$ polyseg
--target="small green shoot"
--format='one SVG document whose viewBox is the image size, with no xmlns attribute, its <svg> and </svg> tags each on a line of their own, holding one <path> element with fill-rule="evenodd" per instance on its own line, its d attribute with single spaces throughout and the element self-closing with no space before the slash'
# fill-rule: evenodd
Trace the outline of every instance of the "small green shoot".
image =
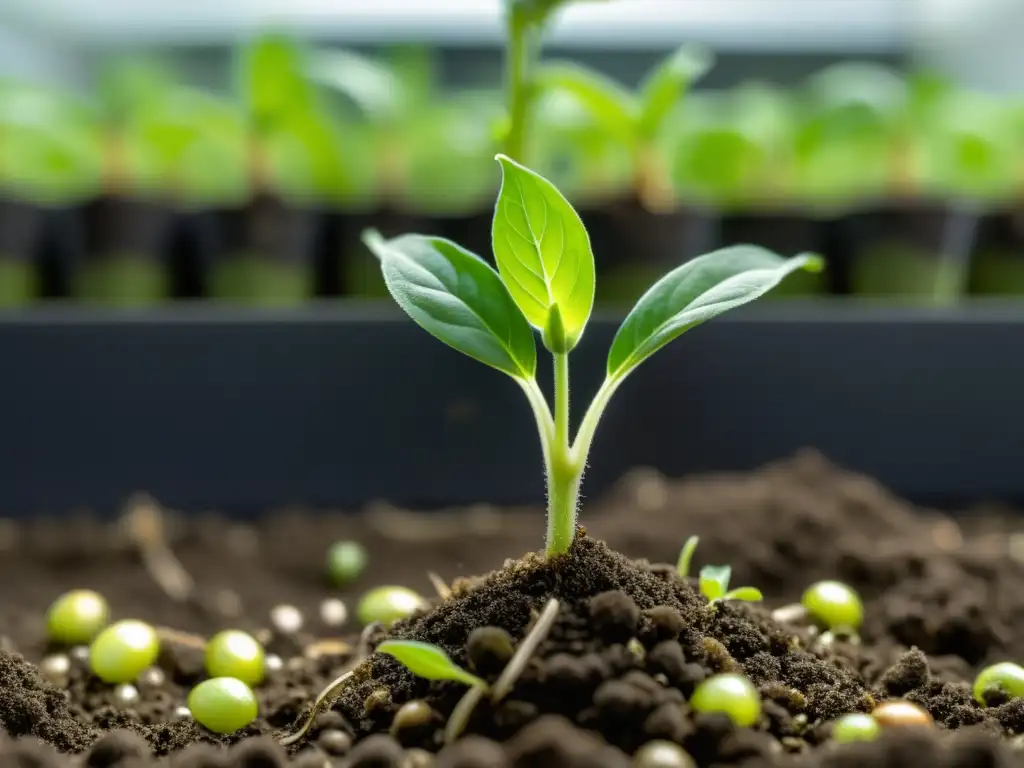
<svg viewBox="0 0 1024 768">
<path fill-rule="evenodd" d="M 364 232 L 363 241 L 380 262 L 387 288 L 400 307 L 421 327 L 449 346 L 510 376 L 521 387 L 533 411 L 540 436 L 548 489 L 548 555 L 567 553 L 575 536 L 580 486 L 598 423 L 614 393 L 640 364 L 678 336 L 712 318 L 759 298 L 796 270 L 820 271 L 823 260 L 809 253 L 786 259 L 758 246 L 736 245 L 694 258 L 668 273 L 642 296 L 620 326 L 608 353 L 606 375 L 572 438 L 569 424 L 570 395 L 569 356 L 583 335 L 594 302 L 595 270 L 589 235 L 575 210 L 549 180 L 503 155 L 496 156 L 504 175 L 494 215 L 492 234 L 498 271 L 477 255 L 448 240 L 434 236 L 404 235 L 386 241 L 377 231 Z M 536 380 L 536 330 L 554 361 L 554 406 L 553 411 Z"/>
<path fill-rule="evenodd" d="M 731 567 L 727 565 L 721 566 L 707 565 L 702 568 L 699 575 L 700 591 L 712 604 L 723 601 L 734 600 L 756 602 L 763 600 L 762 592 L 754 587 L 740 587 L 729 591 L 729 584 L 731 577 Z"/>
<path fill-rule="evenodd" d="M 677 564 L 677 573 L 682 580 L 687 580 L 689 577 L 690 567 L 695 550 L 699 542 L 699 537 L 695 536 L 691 536 L 686 541 L 681 551 Z"/>
<path fill-rule="evenodd" d="M 486 682 L 458 666 L 441 648 L 423 642 L 394 640 L 382 643 L 376 648 L 377 652 L 391 655 L 416 676 L 433 681 L 448 681 L 459 682 L 469 686 L 487 687 Z"/>
</svg>

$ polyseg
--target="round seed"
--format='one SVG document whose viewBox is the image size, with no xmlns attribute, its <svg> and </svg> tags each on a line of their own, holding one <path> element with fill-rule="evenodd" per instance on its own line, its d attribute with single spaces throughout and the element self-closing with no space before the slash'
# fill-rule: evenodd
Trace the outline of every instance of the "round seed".
<svg viewBox="0 0 1024 768">
<path fill-rule="evenodd" d="M 893 700 L 879 704 L 872 712 L 872 716 L 878 724 L 884 728 L 923 727 L 930 727 L 934 724 L 931 715 L 921 707 L 906 700 Z"/>
<path fill-rule="evenodd" d="M 274 607 L 270 613 L 270 619 L 273 626 L 280 634 L 287 635 L 292 635 L 297 633 L 303 628 L 304 620 L 302 613 L 295 607 L 291 605 L 283 604 Z"/>
</svg>

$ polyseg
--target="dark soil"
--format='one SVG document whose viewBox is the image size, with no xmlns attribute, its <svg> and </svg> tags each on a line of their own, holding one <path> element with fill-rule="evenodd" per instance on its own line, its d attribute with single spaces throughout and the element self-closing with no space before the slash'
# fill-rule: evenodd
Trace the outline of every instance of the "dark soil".
<svg viewBox="0 0 1024 768">
<path fill-rule="evenodd" d="M 361 516 L 284 512 L 250 525 L 211 516 L 165 516 L 167 542 L 195 580 L 195 594 L 178 602 L 163 592 L 146 569 L 138 550 L 119 527 L 86 517 L 2 525 L 0 537 L 0 723 L 13 742 L 0 744 L 0 766 L 70 765 L 71 756 L 84 766 L 143 765 L 156 759 L 184 766 L 279 766 L 287 762 L 357 768 L 433 765 L 444 768 L 630 766 L 632 753 L 648 739 L 669 739 L 684 745 L 701 766 L 957 767 L 1024 766 L 1012 735 L 1024 732 L 1024 703 L 1010 702 L 984 710 L 973 703 L 965 680 L 987 662 L 1024 659 L 1024 575 L 1016 516 L 993 513 L 955 519 L 905 504 L 866 478 L 839 470 L 810 453 L 751 474 L 670 481 L 642 470 L 625 479 L 610 496 L 587 505 L 583 520 L 591 535 L 579 539 L 570 556 L 553 562 L 531 555 L 476 579 L 539 545 L 545 524 L 537 510 L 500 511 L 485 507 L 424 517 L 382 507 Z M 548 598 L 561 601 L 557 621 L 509 695 L 499 705 L 479 704 L 461 741 L 443 749 L 440 735 L 464 688 L 415 680 L 387 656 L 372 654 L 299 745 L 284 751 L 273 738 L 292 730 L 321 688 L 350 664 L 359 629 L 354 618 L 339 628 L 319 616 L 324 598 L 340 597 L 354 613 L 356 596 L 373 584 L 405 584 L 432 595 L 428 569 L 453 585 L 454 595 L 393 633 L 439 644 L 461 663 L 493 682 L 505 663 L 480 650 L 478 627 L 500 628 L 519 643 Z M 139 617 L 165 629 L 160 670 L 127 692 L 96 682 L 73 650 L 67 674 L 44 665 L 51 686 L 35 666 L 49 653 L 43 634 L 45 608 L 62 590 L 91 587 L 108 596 L 116 618 Z M 257 633 L 282 663 L 257 690 L 262 714 L 249 730 L 224 738 L 205 732 L 180 710 L 190 686 L 202 677 L 202 638 L 229 626 Z M 768 616 L 818 578 L 841 578 L 864 596 L 867 617 L 860 646 L 841 643 L 824 651 L 805 628 L 776 625 Z M 875 744 L 838 748 L 829 741 L 828 721 L 896 696 L 924 705 L 940 726 L 928 732 L 894 731 Z M 764 696 L 764 714 L 755 729 L 735 729 L 723 718 L 694 715 L 685 703 L 697 681 L 728 668 L 747 673 Z M 667 568 L 691 533 L 702 537 L 694 564 L 731 563 L 734 585 L 758 585 L 766 595 L 766 607 L 730 603 L 712 608 Z M 358 583 L 339 591 L 326 581 L 324 561 L 328 545 L 339 537 L 361 540 L 371 552 L 370 566 Z M 294 605 L 306 619 L 299 632 L 274 631 L 270 611 L 281 604 Z M 395 712 L 413 698 L 430 706 L 423 723 L 395 725 Z"/>
</svg>

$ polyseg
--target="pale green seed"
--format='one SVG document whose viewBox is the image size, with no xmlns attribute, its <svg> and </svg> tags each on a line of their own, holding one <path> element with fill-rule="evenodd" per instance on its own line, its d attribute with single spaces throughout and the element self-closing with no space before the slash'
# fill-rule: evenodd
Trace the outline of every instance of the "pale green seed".
<svg viewBox="0 0 1024 768">
<path fill-rule="evenodd" d="M 232 677 L 218 677 L 201 682 L 192 689 L 188 697 L 188 708 L 196 722 L 213 732 L 221 734 L 232 733 L 252 723 L 258 715 L 258 703 L 252 689 L 242 681 Z"/>
<path fill-rule="evenodd" d="M 707 679 L 698 685 L 690 701 L 691 708 L 697 712 L 708 713 L 718 712 L 728 715 L 738 727 L 748 727 L 756 724 L 761 712 L 760 694 L 747 677 L 737 674 L 720 674 Z"/>
<path fill-rule="evenodd" d="M 211 677 L 229 677 L 238 679 L 249 685 L 256 685 L 263 680 L 265 672 L 264 652 L 262 647 L 250 634 L 237 630 L 227 630 L 219 633 L 209 640 L 206 647 L 205 656 L 206 670 Z"/>
<path fill-rule="evenodd" d="M 344 586 L 357 579 L 365 569 L 368 558 L 365 548 L 356 541 L 339 541 L 332 545 L 328 553 L 328 571 L 333 582 L 338 586 Z"/>
<path fill-rule="evenodd" d="M 832 727 L 832 737 L 835 742 L 843 744 L 859 741 L 874 741 L 881 732 L 880 724 L 870 715 L 861 713 L 852 713 L 843 716 L 836 720 Z"/>
<path fill-rule="evenodd" d="M 863 605 L 861 599 L 853 589 L 838 581 L 825 580 L 814 584 L 804 592 L 801 602 L 812 618 L 831 629 L 841 629 L 858 630 L 863 620 Z"/>
<path fill-rule="evenodd" d="M 106 626 L 109 619 L 109 607 L 103 596 L 92 590 L 81 589 L 70 591 L 60 596 L 50 607 L 47 614 L 48 635 L 53 642 L 69 645 L 89 643 Z"/>
<path fill-rule="evenodd" d="M 147 668 L 156 662 L 159 652 L 159 641 L 155 630 L 149 625 L 141 621 L 128 619 L 112 624 L 97 635 L 89 650 L 89 664 L 93 673 L 103 681 L 109 683 L 121 683 L 132 682 Z"/>
<path fill-rule="evenodd" d="M 414 613 L 427 607 L 426 601 L 418 594 L 404 587 L 398 586 L 382 586 L 374 589 L 366 593 L 361 599 L 358 606 L 357 613 L 359 620 L 364 626 L 376 622 L 388 626 L 399 620 L 407 618 Z"/>
</svg>

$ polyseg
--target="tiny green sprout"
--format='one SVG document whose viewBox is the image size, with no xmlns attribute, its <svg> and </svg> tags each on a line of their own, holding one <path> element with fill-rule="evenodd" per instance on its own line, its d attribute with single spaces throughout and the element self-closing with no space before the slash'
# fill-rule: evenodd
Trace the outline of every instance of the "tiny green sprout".
<svg viewBox="0 0 1024 768">
<path fill-rule="evenodd" d="M 460 667 L 439 647 L 424 642 L 395 640 L 383 642 L 376 648 L 377 652 L 391 655 L 416 676 L 433 681 L 450 681 L 459 682 L 469 686 L 479 686 L 486 687 L 486 682 Z"/>
<path fill-rule="evenodd" d="M 843 744 L 861 741 L 873 741 L 877 739 L 881 731 L 880 725 L 871 715 L 862 713 L 851 713 L 838 718 L 832 726 L 832 738 L 837 743 Z"/>
<path fill-rule="evenodd" d="M 343 540 L 335 543 L 330 547 L 328 554 L 328 572 L 336 586 L 344 586 L 354 581 L 361 575 L 365 568 L 368 560 L 366 549 L 359 542 Z"/>
<path fill-rule="evenodd" d="M 642 296 L 620 326 L 608 354 L 605 376 L 573 437 L 570 432 L 570 354 L 579 343 L 591 315 L 595 290 L 594 259 L 588 234 L 577 212 L 549 180 L 505 156 L 497 156 L 503 175 L 492 224 L 492 238 L 497 271 L 477 255 L 448 240 L 434 236 L 406 235 L 387 240 L 372 229 L 362 239 L 380 262 L 387 288 L 398 305 L 421 327 L 447 345 L 512 377 L 524 392 L 536 420 L 546 472 L 548 496 L 547 554 L 566 554 L 575 538 L 580 486 L 598 423 L 615 392 L 640 364 L 683 333 L 719 315 L 758 299 L 796 270 L 820 271 L 822 259 L 807 253 L 787 259 L 754 245 L 736 245 L 691 259 L 662 277 Z M 554 361 L 553 411 L 536 378 L 537 356 L 535 332 L 539 332 Z"/>
<path fill-rule="evenodd" d="M 206 645 L 205 662 L 207 673 L 213 677 L 230 677 L 239 679 L 249 685 L 255 685 L 262 681 L 265 673 L 263 648 L 257 640 L 247 633 L 239 630 L 225 630 L 212 637 Z"/>
<path fill-rule="evenodd" d="M 418 611 L 425 609 L 427 605 L 426 601 L 414 591 L 400 586 L 381 586 L 369 591 L 360 599 L 357 609 L 358 620 L 365 626 L 378 622 L 386 626 L 393 624 L 397 621 L 408 618 Z"/>
<path fill-rule="evenodd" d="M 682 580 L 688 579 L 692 560 L 695 550 L 699 542 L 699 537 L 695 536 L 690 536 L 684 544 L 677 562 L 677 573 Z"/>
<path fill-rule="evenodd" d="M 801 603 L 812 619 L 831 629 L 842 629 L 856 632 L 863 620 L 863 606 L 860 598 L 852 588 L 838 581 L 827 580 L 815 583 L 804 592 Z"/>
<path fill-rule="evenodd" d="M 973 688 L 973 695 L 976 701 L 983 706 L 988 706 L 987 697 L 992 691 L 997 691 L 1006 698 L 1016 698 L 1024 696 L 1024 668 L 1013 662 L 1001 662 L 985 668 L 976 677 Z"/>
<path fill-rule="evenodd" d="M 759 693 L 748 678 L 741 674 L 718 674 L 705 680 L 698 685 L 689 703 L 694 711 L 704 713 L 724 713 L 739 727 L 748 727 L 756 724 L 761 712 L 761 701 Z"/>
<path fill-rule="evenodd" d="M 729 591 L 729 582 L 731 578 L 731 567 L 727 565 L 721 566 L 707 565 L 701 569 L 699 576 L 699 584 L 701 593 L 713 604 L 721 601 L 735 600 L 755 602 L 763 599 L 762 593 L 754 587 L 740 587 Z"/>
<path fill-rule="evenodd" d="M 128 619 L 116 622 L 99 633 L 93 641 L 89 649 L 89 664 L 93 673 L 106 683 L 126 683 L 134 681 L 144 670 L 155 663 L 159 654 L 159 641 L 156 631 L 149 625 L 141 621 Z"/>
<path fill-rule="evenodd" d="M 188 707 L 195 721 L 210 731 L 220 734 L 229 734 L 247 726 L 258 716 L 258 704 L 255 694 L 245 682 L 231 677 L 216 677 L 204 681 L 195 686 L 188 695 Z"/>
<path fill-rule="evenodd" d="M 50 607 L 47 614 L 47 625 L 49 637 L 54 642 L 69 645 L 90 643 L 109 621 L 109 608 L 103 596 L 92 590 L 79 589 L 70 591 L 60 596 Z"/>
</svg>

